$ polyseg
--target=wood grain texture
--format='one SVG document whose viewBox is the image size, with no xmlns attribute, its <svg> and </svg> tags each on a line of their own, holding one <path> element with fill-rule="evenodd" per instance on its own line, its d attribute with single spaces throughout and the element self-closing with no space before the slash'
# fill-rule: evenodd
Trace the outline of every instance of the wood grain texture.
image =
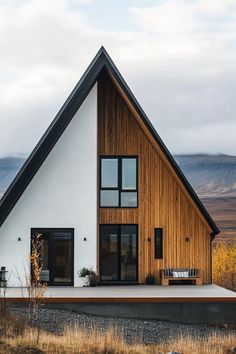
<svg viewBox="0 0 236 354">
<path fill-rule="evenodd" d="M 155 278 L 155 283 L 161 284 L 160 271 L 164 268 L 190 268 L 195 267 L 200 270 L 203 284 L 208 284 L 211 280 L 210 247 L 211 247 L 209 226 L 190 197 L 186 192 L 185 188 L 176 176 L 175 172 L 161 152 L 160 148 L 154 140 L 150 138 L 149 133 L 130 109 L 109 75 L 104 73 L 100 78 L 98 84 L 98 158 L 102 155 L 133 155 L 138 156 L 138 208 L 99 208 L 98 213 L 99 224 L 138 224 L 139 240 L 138 260 L 139 264 L 139 282 L 144 284 L 147 273 L 151 272 Z M 154 230 L 157 226 L 163 228 L 163 259 L 157 261 L 154 257 Z M 150 236 L 151 242 L 147 241 Z"/>
</svg>

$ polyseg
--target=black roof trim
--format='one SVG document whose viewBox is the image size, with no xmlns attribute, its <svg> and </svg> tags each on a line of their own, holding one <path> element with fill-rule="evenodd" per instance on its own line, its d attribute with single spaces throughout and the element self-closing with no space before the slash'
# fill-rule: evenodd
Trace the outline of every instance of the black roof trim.
<svg viewBox="0 0 236 354">
<path fill-rule="evenodd" d="M 83 75 L 54 119 L 26 161 L 0 201 L 0 226 L 1 226 L 17 202 L 24 191 L 31 181 L 50 152 L 85 99 L 104 68 L 111 72 L 134 107 L 144 122 L 146 126 L 154 138 L 161 148 L 163 152 L 194 201 L 203 215 L 212 230 L 212 234 L 215 235 L 219 233 L 219 230 L 195 192 L 185 177 L 180 168 L 169 151 L 151 123 L 134 96 L 120 73 L 105 49 L 101 47 L 97 54 Z"/>
</svg>

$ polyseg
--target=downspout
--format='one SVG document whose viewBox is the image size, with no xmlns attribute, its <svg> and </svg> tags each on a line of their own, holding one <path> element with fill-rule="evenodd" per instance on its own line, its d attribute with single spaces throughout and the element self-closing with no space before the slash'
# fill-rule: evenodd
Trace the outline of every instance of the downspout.
<svg viewBox="0 0 236 354">
<path fill-rule="evenodd" d="M 210 239 L 211 237 L 210 242 L 210 282 L 212 285 L 213 281 L 213 267 L 212 263 L 213 259 L 213 241 L 215 237 L 215 234 L 212 232 L 210 235 Z"/>
</svg>

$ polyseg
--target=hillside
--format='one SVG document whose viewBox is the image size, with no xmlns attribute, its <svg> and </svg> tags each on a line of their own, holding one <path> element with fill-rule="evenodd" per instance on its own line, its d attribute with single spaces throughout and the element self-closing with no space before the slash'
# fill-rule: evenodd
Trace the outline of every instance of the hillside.
<svg viewBox="0 0 236 354">
<path fill-rule="evenodd" d="M 222 155 L 210 156 L 212 155 L 181 155 L 175 157 L 181 168 L 197 193 L 200 197 L 203 203 L 221 231 L 221 232 L 217 237 L 218 240 L 223 239 L 227 241 L 236 240 L 236 156 Z"/>
<path fill-rule="evenodd" d="M 209 197 L 236 197 L 236 156 L 222 155 L 217 155 L 213 156 L 209 155 L 175 155 L 176 160 L 194 188 L 200 197 L 206 198 Z"/>
</svg>

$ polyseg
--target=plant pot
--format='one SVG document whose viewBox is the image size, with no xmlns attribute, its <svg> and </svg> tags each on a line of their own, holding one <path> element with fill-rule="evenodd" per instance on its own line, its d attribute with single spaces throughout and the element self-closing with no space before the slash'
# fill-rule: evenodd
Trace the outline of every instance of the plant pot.
<svg viewBox="0 0 236 354">
<path fill-rule="evenodd" d="M 88 287 L 90 285 L 89 282 L 89 277 L 88 275 L 84 277 L 78 277 L 78 287 Z"/>
<path fill-rule="evenodd" d="M 146 285 L 153 285 L 154 283 L 154 278 L 152 276 L 148 276 L 147 278 L 146 276 Z"/>
<path fill-rule="evenodd" d="M 97 285 L 97 283 L 90 283 L 90 287 L 96 287 Z"/>
</svg>

